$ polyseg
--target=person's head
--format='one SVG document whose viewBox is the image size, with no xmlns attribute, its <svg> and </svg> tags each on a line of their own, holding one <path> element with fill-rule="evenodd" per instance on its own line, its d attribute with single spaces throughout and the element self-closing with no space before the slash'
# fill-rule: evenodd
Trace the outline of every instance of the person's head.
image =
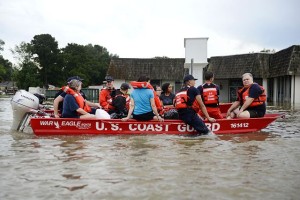
<svg viewBox="0 0 300 200">
<path fill-rule="evenodd" d="M 108 88 L 113 88 L 114 80 L 115 79 L 111 76 L 107 75 L 105 78 L 106 86 Z"/>
<path fill-rule="evenodd" d="M 69 87 L 74 90 L 78 92 L 81 90 L 82 82 L 80 80 L 72 79 L 69 83 Z"/>
<path fill-rule="evenodd" d="M 78 76 L 71 76 L 73 77 L 69 77 L 67 80 L 67 84 L 68 84 L 73 80 L 77 80 L 82 82 L 84 79 L 83 79 Z"/>
<path fill-rule="evenodd" d="M 173 90 L 173 86 L 169 83 L 165 83 L 162 85 L 162 89 L 163 93 L 171 93 Z"/>
<path fill-rule="evenodd" d="M 121 90 L 125 92 L 129 92 L 128 91 L 130 88 L 129 84 L 127 83 L 122 83 L 120 87 Z"/>
<path fill-rule="evenodd" d="M 153 85 L 154 90 L 155 90 L 157 95 L 160 96 L 162 91 L 161 87 L 158 85 Z"/>
<path fill-rule="evenodd" d="M 141 75 L 137 81 L 140 82 L 149 82 L 150 80 L 150 78 L 145 75 L 142 75 L 142 77 Z"/>
<path fill-rule="evenodd" d="M 207 71 L 207 73 L 206 71 L 204 75 L 205 81 L 209 81 L 213 82 L 214 76 L 213 72 L 209 71 Z"/>
<path fill-rule="evenodd" d="M 195 84 L 195 80 L 199 80 L 197 79 L 196 79 L 191 75 L 187 75 L 183 78 L 185 79 L 183 80 L 185 85 L 194 86 Z"/>
<path fill-rule="evenodd" d="M 242 75 L 242 79 L 244 87 L 249 87 L 252 83 L 253 85 L 253 77 L 251 73 L 246 73 Z"/>
</svg>

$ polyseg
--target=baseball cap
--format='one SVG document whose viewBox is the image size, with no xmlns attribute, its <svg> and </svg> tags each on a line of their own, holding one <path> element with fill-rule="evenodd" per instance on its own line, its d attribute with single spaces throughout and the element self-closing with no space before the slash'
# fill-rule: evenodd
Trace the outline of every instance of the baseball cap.
<svg viewBox="0 0 300 200">
<path fill-rule="evenodd" d="M 192 75 L 186 75 L 184 78 L 184 82 L 186 82 L 190 80 L 197 80 L 199 79 L 195 79 Z"/>
<path fill-rule="evenodd" d="M 73 77 L 69 77 L 67 80 L 67 84 L 68 83 L 72 80 L 77 80 L 82 81 L 85 79 L 82 79 L 78 76 L 71 76 Z"/>
<path fill-rule="evenodd" d="M 114 81 L 114 78 L 111 76 L 106 76 L 105 79 L 107 81 Z"/>
<path fill-rule="evenodd" d="M 130 89 L 130 87 L 128 83 L 122 83 L 120 89 L 125 90 Z"/>
</svg>

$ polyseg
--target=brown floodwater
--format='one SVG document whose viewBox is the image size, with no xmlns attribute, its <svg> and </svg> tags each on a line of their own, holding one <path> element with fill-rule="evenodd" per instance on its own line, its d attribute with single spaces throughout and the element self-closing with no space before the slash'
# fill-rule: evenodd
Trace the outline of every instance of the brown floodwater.
<svg viewBox="0 0 300 200">
<path fill-rule="evenodd" d="M 273 110 L 268 112 L 286 112 L 286 118 L 278 120 L 262 131 L 241 135 L 221 135 L 215 139 L 195 138 L 167 135 L 118 136 L 44 137 L 37 137 L 31 134 L 14 132 L 10 130 L 12 123 L 12 113 L 9 98 L 0 98 L 0 199 L 6 200 L 25 199 L 121 199 L 224 199 L 232 200 L 239 199 L 276 199 L 281 200 L 300 199 L 300 112 L 293 112 L 281 110 Z"/>
</svg>

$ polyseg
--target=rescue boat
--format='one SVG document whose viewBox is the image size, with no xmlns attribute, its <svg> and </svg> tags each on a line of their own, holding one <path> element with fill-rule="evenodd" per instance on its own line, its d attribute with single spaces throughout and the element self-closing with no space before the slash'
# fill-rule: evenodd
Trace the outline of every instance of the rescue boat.
<svg viewBox="0 0 300 200">
<path fill-rule="evenodd" d="M 37 99 L 26 92 L 22 91 L 16 94 L 12 101 L 12 105 L 14 112 L 14 119 L 18 120 L 14 124 L 14 128 L 18 131 L 22 131 L 25 127 L 30 126 L 34 134 L 38 136 L 59 135 L 113 135 L 136 134 L 161 134 L 186 135 L 195 133 L 194 129 L 180 120 L 165 120 L 161 122 L 155 120 L 147 121 L 138 121 L 131 119 L 127 121 L 123 121 L 119 119 L 90 119 L 68 118 L 52 118 L 49 114 L 41 112 L 38 108 L 38 103 L 36 103 Z M 266 127 L 277 119 L 284 116 L 283 114 L 267 114 L 262 118 L 240 119 L 219 119 L 213 122 L 204 121 L 207 127 L 216 134 L 240 134 L 258 131 Z"/>
</svg>

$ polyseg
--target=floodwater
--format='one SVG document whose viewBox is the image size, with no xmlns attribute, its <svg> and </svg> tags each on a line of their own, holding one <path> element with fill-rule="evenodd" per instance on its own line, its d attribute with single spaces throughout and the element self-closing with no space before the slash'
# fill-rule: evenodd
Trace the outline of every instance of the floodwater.
<svg viewBox="0 0 300 200">
<path fill-rule="evenodd" d="M 193 138 L 165 135 L 120 136 L 44 137 L 37 137 L 31 134 L 19 133 L 11 131 L 12 117 L 10 98 L 0 98 L 0 199 L 6 200 L 25 199 L 107 199 L 111 200 L 118 199 L 224 199 L 232 200 L 239 199 L 270 199 L 287 200 L 300 199 L 300 112 L 286 112 L 286 118 L 278 120 L 262 131 L 243 135 L 232 135 L 220 136 L 215 139 Z"/>
</svg>

